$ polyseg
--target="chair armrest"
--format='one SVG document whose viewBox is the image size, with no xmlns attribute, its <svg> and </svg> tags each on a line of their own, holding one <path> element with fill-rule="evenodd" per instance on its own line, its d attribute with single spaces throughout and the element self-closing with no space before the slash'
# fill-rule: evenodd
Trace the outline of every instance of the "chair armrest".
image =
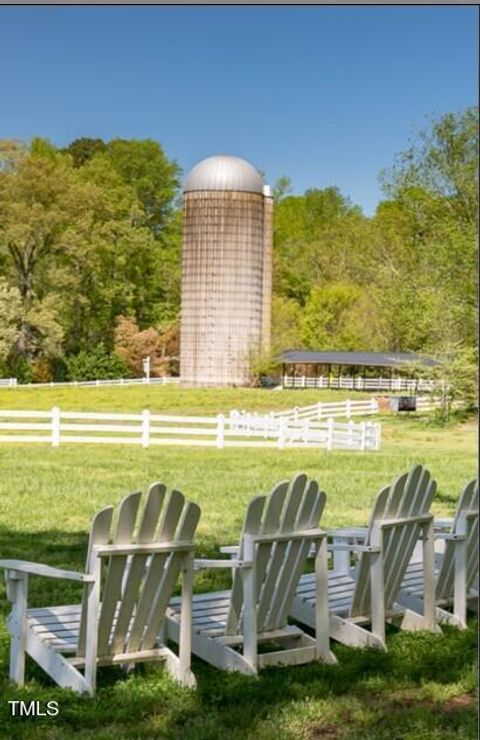
<svg viewBox="0 0 480 740">
<path fill-rule="evenodd" d="M 434 521 L 434 529 L 444 529 L 448 528 L 449 529 L 452 527 L 453 523 L 453 518 L 435 518 Z"/>
<path fill-rule="evenodd" d="M 434 532 L 434 538 L 436 539 L 456 541 L 461 541 L 466 539 L 466 535 L 462 534 L 457 534 L 448 532 L 442 533 L 444 532 Z"/>
<path fill-rule="evenodd" d="M 362 538 L 365 539 L 367 535 L 368 531 L 368 527 L 358 527 L 354 528 L 342 528 L 327 530 L 328 537 L 333 537 L 337 539 L 347 539 L 354 538 L 358 539 Z"/>
<path fill-rule="evenodd" d="M 252 561 L 229 559 L 194 559 L 194 570 L 213 568 L 248 568 L 253 566 Z"/>
<path fill-rule="evenodd" d="M 239 546 L 237 545 L 233 545 L 235 546 L 221 546 L 220 548 L 220 552 L 224 554 L 237 554 L 239 550 Z"/>
<path fill-rule="evenodd" d="M 0 560 L 0 568 L 4 568 L 8 571 L 15 571 L 53 578 L 70 580 L 82 582 L 95 582 L 95 576 L 73 571 L 69 571 L 52 567 L 44 564 L 37 563 L 21 560 Z"/>
<path fill-rule="evenodd" d="M 381 552 L 381 548 L 373 546 L 369 546 L 353 544 L 329 544 L 326 548 L 330 551 L 349 551 L 356 552 L 373 553 L 377 553 Z"/>
</svg>

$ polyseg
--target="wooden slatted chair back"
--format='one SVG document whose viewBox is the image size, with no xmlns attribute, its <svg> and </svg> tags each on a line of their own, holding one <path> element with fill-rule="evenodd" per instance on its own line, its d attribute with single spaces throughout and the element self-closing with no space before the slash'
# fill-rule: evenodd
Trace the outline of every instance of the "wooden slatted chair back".
<svg viewBox="0 0 480 740">
<path fill-rule="evenodd" d="M 304 569 L 312 542 L 298 537 L 301 532 L 317 528 L 325 505 L 325 493 L 319 490 L 318 484 L 303 474 L 299 474 L 290 481 L 284 481 L 278 484 L 268 496 L 258 496 L 251 501 L 247 510 L 239 545 L 239 559 L 245 558 L 245 536 L 268 537 L 268 541 L 255 543 L 254 567 L 256 590 L 256 612 L 258 632 L 281 629 L 286 625 L 288 615 L 299 579 Z M 226 631 L 227 635 L 239 634 L 242 629 L 242 614 L 244 597 L 242 575 L 237 569 L 234 575 Z M 292 539 L 287 538 L 290 532 Z"/>
<path fill-rule="evenodd" d="M 479 526 L 479 492 L 477 480 L 472 480 L 465 487 L 461 495 L 451 529 L 451 534 L 465 534 L 466 538 L 465 557 L 465 574 L 467 591 L 473 586 L 478 574 Z M 452 599 L 454 595 L 455 561 L 455 541 L 447 540 L 445 544 L 445 549 L 436 583 L 436 599 Z"/>
<path fill-rule="evenodd" d="M 399 477 L 392 485 L 381 490 L 375 501 L 370 520 L 366 544 L 371 546 L 374 529 L 388 520 L 388 527 L 383 529 L 383 548 L 382 555 L 385 610 L 391 609 L 397 597 L 406 569 L 411 558 L 425 518 L 429 514 L 429 510 L 436 488 L 436 483 L 431 478 L 429 471 L 420 465 L 416 465 L 407 473 Z M 359 559 L 356 576 L 356 584 L 350 612 L 351 617 L 369 615 L 371 611 L 371 592 L 370 588 L 371 568 L 371 556 L 367 553 L 362 553 Z M 407 518 L 408 522 L 401 521 Z"/>
<path fill-rule="evenodd" d="M 196 504 L 185 501 L 183 494 L 175 490 L 166 496 L 166 487 L 161 483 L 155 483 L 149 489 L 145 498 L 145 505 L 141 508 L 142 493 L 133 493 L 125 497 L 114 512 L 113 507 L 107 507 L 99 512 L 93 520 L 87 556 L 86 573 L 98 572 L 98 547 L 103 549 L 105 557 L 101 558 L 101 576 L 100 609 L 98 617 L 98 645 L 97 652 L 99 659 L 125 653 L 136 653 L 153 648 L 187 551 L 174 548 L 186 543 L 193 547 L 193 538 L 200 515 L 200 509 Z M 80 657 L 85 655 L 87 598 L 83 595 L 80 635 L 77 653 Z M 114 547 L 131 545 L 147 546 L 137 553 L 114 553 Z M 153 546 L 162 544 L 172 546 L 160 552 L 148 551 L 149 544 Z"/>
</svg>

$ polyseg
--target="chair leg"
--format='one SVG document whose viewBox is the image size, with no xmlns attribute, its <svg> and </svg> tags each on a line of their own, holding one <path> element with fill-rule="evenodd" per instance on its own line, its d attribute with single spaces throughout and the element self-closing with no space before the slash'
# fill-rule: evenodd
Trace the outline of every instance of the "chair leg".
<svg viewBox="0 0 480 740">
<path fill-rule="evenodd" d="M 243 656 L 245 660 L 255 672 L 257 668 L 258 659 L 257 644 L 256 594 L 256 587 L 255 566 L 245 567 L 242 571 L 244 595 L 243 626 Z M 246 535 L 244 538 L 244 556 L 247 561 L 254 561 L 254 545 L 250 537 Z"/>
<path fill-rule="evenodd" d="M 181 617 L 179 641 L 179 665 L 178 669 L 179 673 L 178 679 L 186 686 L 193 686 L 197 683 L 190 669 L 191 660 L 192 626 L 193 575 L 193 556 L 190 552 L 185 558 L 182 576 L 182 588 Z"/>
<path fill-rule="evenodd" d="M 325 536 L 317 545 L 317 550 L 315 562 L 316 601 L 315 618 L 315 633 L 317 658 L 322 660 L 327 663 L 333 664 L 337 662 L 334 654 L 330 651 L 329 618 L 328 589 L 328 564 L 327 541 Z"/>
<path fill-rule="evenodd" d="M 437 631 L 435 617 L 435 564 L 434 541 L 433 519 L 424 527 L 422 544 L 423 568 L 423 582 L 424 586 L 423 599 L 423 616 L 425 624 L 425 628 L 433 631 Z"/>
<path fill-rule="evenodd" d="M 385 644 L 386 639 L 385 624 L 385 596 L 384 585 L 383 562 L 383 535 L 381 530 L 374 530 L 374 535 L 372 538 L 372 544 L 380 546 L 380 552 L 375 552 L 371 553 L 370 593 L 371 595 L 371 629 L 373 636 L 377 638 L 381 644 Z"/>
<path fill-rule="evenodd" d="M 8 622 L 8 626 L 11 637 L 10 654 L 10 679 L 20 686 L 24 685 L 25 667 L 26 637 L 26 620 L 28 577 L 26 573 L 15 572 L 9 571 L 7 574 L 9 598 L 13 601 L 12 610 Z"/>
<path fill-rule="evenodd" d="M 461 623 L 466 624 L 467 606 L 467 594 L 466 583 L 467 579 L 466 570 L 466 559 L 467 549 L 465 540 L 460 540 L 455 543 L 454 584 L 454 614 Z"/>
</svg>

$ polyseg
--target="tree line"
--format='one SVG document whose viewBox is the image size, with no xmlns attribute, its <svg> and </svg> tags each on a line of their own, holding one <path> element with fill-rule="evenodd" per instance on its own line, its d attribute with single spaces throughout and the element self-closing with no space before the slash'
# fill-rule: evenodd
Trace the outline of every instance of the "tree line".
<svg viewBox="0 0 480 740">
<path fill-rule="evenodd" d="M 0 142 L 0 374 L 25 381 L 140 375 L 142 356 L 151 355 L 154 373 L 172 372 L 178 356 L 181 258 L 181 228 L 180 169 L 156 141 L 79 139 L 62 149 L 43 139 Z M 414 351 L 437 356 L 473 354 L 476 346 L 476 273 L 478 198 L 478 110 L 471 108 L 435 119 L 381 176 L 383 199 L 369 218 L 334 186 L 293 195 L 290 180 L 283 176 L 274 187 L 274 260 L 272 322 L 272 357 L 262 359 L 267 366 L 281 349 L 300 347 L 320 349 Z"/>
</svg>

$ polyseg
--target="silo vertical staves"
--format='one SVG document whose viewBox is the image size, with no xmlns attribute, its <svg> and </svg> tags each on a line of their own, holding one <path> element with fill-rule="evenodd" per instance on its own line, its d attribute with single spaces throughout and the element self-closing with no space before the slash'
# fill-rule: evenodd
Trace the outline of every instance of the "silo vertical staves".
<svg viewBox="0 0 480 740">
<path fill-rule="evenodd" d="M 262 179 L 254 167 L 244 160 L 234 156 L 215 156 L 202 161 L 187 176 L 184 189 L 184 229 L 182 263 L 182 295 L 180 372 L 183 385 L 210 386 L 247 385 L 250 378 L 252 357 L 262 349 L 268 349 L 270 333 L 272 223 L 269 191 L 265 193 Z"/>
</svg>

